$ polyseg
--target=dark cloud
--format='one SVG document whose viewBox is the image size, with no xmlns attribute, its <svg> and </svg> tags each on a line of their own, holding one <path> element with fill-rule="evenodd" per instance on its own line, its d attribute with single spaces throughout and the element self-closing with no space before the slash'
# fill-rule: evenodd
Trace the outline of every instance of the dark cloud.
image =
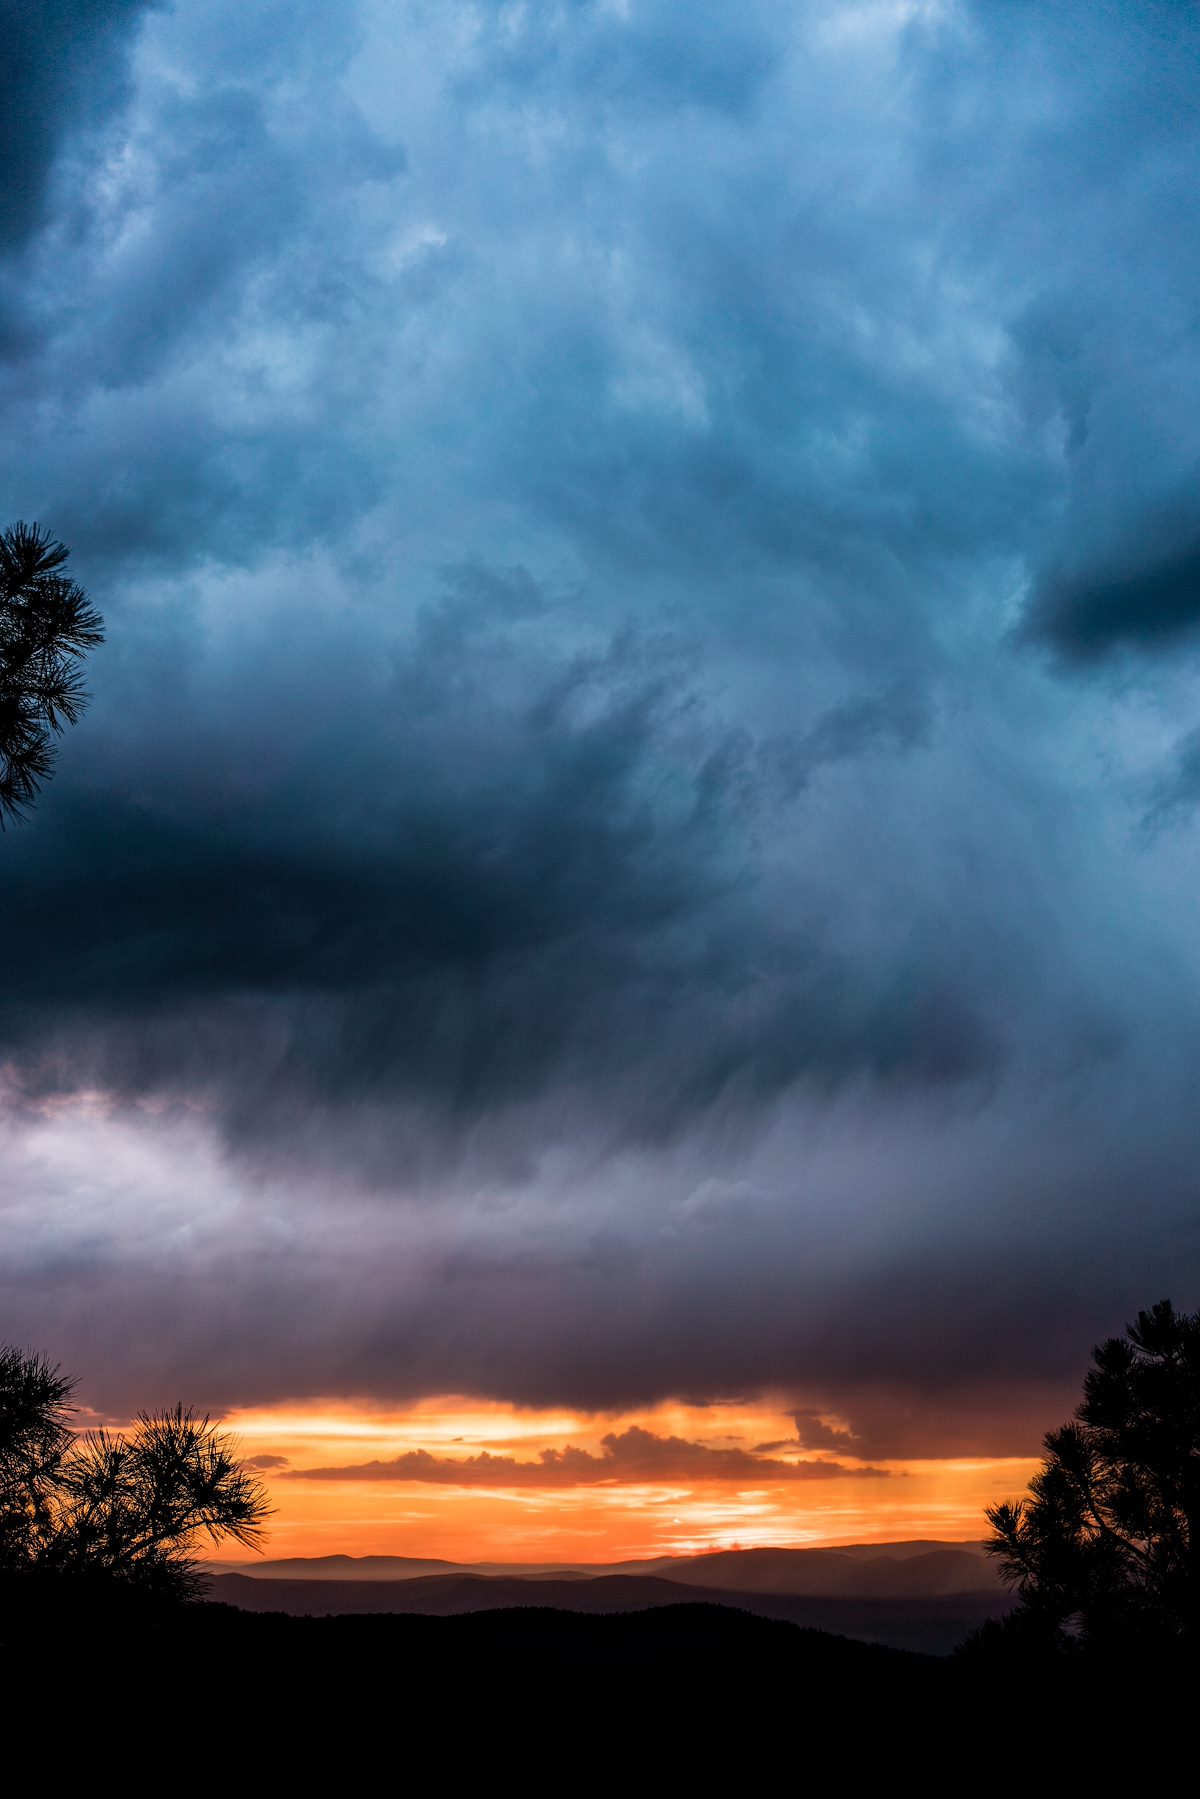
<svg viewBox="0 0 1200 1799">
<path fill-rule="evenodd" d="M 469 1151 L 450 1177 L 424 1187 L 425 1204 L 379 1202 L 344 1168 L 294 1169 L 253 1185 L 217 1150 L 202 1112 L 107 1118 L 89 1102 L 55 1106 L 6 1147 L 1 1177 L 6 1254 L 0 1273 L 0 1305 L 12 1340 L 47 1347 L 83 1380 L 81 1398 L 119 1412 L 186 1399 L 212 1411 L 339 1392 L 387 1402 L 455 1392 L 532 1406 L 620 1412 L 675 1394 L 701 1402 L 773 1392 L 782 1409 L 846 1421 L 856 1458 L 1036 1453 L 1043 1431 L 1070 1415 L 1092 1342 L 1120 1328 L 1148 1292 L 1176 1292 L 1197 1263 L 1196 1193 L 1180 1094 L 1147 1100 L 1145 1085 L 1115 1086 L 1080 1111 L 1055 1103 L 994 1117 L 991 1107 L 943 1115 L 932 1149 L 913 1127 L 923 1109 L 843 1104 L 760 1137 L 632 1154 L 553 1149 L 510 1170 Z M 680 1228 L 688 1209 L 672 1204 L 714 1166 L 753 1172 L 758 1197 L 739 1212 Z M 1129 1147 L 1131 1117 L 1155 1145 Z"/>
<path fill-rule="evenodd" d="M 65 141 L 92 129 L 128 96 L 127 59 L 136 27 L 153 0 L 62 0 L 50 7 L 30 6 L 26 0 L 4 0 L 0 8 L 0 35 L 4 44 L 4 105 L 0 118 L 0 253 L 21 247 L 43 220 L 51 176 Z"/>
<path fill-rule="evenodd" d="M 368 1480 L 415 1481 L 462 1486 L 558 1488 L 597 1484 L 675 1481 L 714 1481 L 744 1483 L 821 1480 L 849 1476 L 882 1478 L 887 1471 L 866 1467 L 847 1467 L 831 1461 L 780 1461 L 736 1448 L 715 1448 L 674 1436 L 663 1437 L 636 1426 L 604 1436 L 600 1456 L 574 1446 L 543 1449 L 535 1462 L 487 1452 L 464 1458 L 439 1458 L 421 1449 L 394 1458 L 357 1465 L 292 1470 L 286 1478 L 301 1480 Z"/>
<path fill-rule="evenodd" d="M 5 294 L 9 330 L 20 352 L 6 376 L 6 402 L 21 408 L 50 404 L 91 423 L 69 443 L 51 431 L 13 477 L 25 511 L 68 519 L 72 544 L 99 574 L 146 565 L 175 574 L 213 553 L 226 564 L 253 561 L 271 543 L 294 550 L 343 526 L 380 495 L 380 471 L 352 418 L 372 377 L 340 354 L 380 285 L 376 256 L 358 228 L 405 166 L 404 149 L 394 135 L 377 133 L 330 83 L 355 53 L 362 32 L 353 12 L 321 9 L 302 22 L 265 3 L 253 9 L 228 8 L 219 27 L 193 36 L 188 23 L 148 11 L 148 55 L 166 55 L 108 135 L 79 156 L 72 202 L 53 209 Z M 316 439 L 295 406 L 295 353 L 315 361 L 314 381 L 342 425 Z M 117 21 L 123 8 L 87 9 Z"/>
<path fill-rule="evenodd" d="M 797 1411 L 794 1415 L 798 1440 L 803 1447 L 811 1449 L 838 1450 L 842 1453 L 854 1454 L 858 1439 L 853 1431 L 829 1425 L 811 1410 Z"/>
<path fill-rule="evenodd" d="M 542 1132 L 575 1134 L 592 1123 L 649 1141 L 677 1134 L 720 1103 L 753 1110 L 805 1077 L 935 1086 L 984 1078 L 1004 1059 L 1004 1027 L 988 1016 L 987 983 L 952 951 L 931 954 L 899 984 L 864 985 L 834 936 L 822 944 L 779 910 L 759 873 L 747 836 L 779 822 L 778 787 L 758 772 L 780 756 L 707 717 L 690 660 L 674 644 L 629 633 L 555 648 L 563 613 L 526 576 L 464 569 L 401 642 L 344 629 L 317 668 L 271 667 L 276 619 L 259 631 L 253 697 L 238 674 L 206 722 L 200 714 L 208 670 L 173 669 L 186 726 L 179 734 L 134 690 L 109 701 L 109 737 L 57 784 L 52 803 L 8 851 L 0 922 L 26 950 L 0 1005 L 0 1043 L 11 1053 L 13 1089 L 32 1099 L 94 1083 L 128 1098 L 205 1099 L 243 1147 L 366 1161 L 378 1179 L 411 1171 L 409 1104 L 422 1109 L 427 1154 L 441 1132 L 539 1100 L 558 1103 Z M 868 752 L 916 729 L 911 699 L 893 695 L 835 706 L 796 742 L 791 773 Z M 351 1117 L 370 1107 L 395 1107 L 395 1130 L 364 1140 Z M 351 691 L 330 697 L 323 684 L 334 667 Z"/>
<path fill-rule="evenodd" d="M 1087 1346 L 1161 1291 L 1195 1305 L 1197 956 L 1193 901 L 1195 471 L 1200 453 L 1197 13 L 1181 7 L 770 6 L 671 5 L 368 9 L 219 0 L 206 10 L 62 7 L 14 18 L 0 469 L 10 515 L 41 519 L 66 541 L 111 630 L 88 675 L 96 694 L 30 827 L 2 840 L 0 1287 L 11 1329 L 76 1365 L 112 1405 L 452 1392 L 591 1407 L 772 1390 L 813 1441 L 842 1419 L 862 1456 L 1033 1448 L 1076 1384 Z M 1110 652 L 1133 681 L 1066 678 Z"/>
<path fill-rule="evenodd" d="M 1192 301 L 1197 245 L 1184 171 L 1200 146 L 1200 93 L 1196 81 L 1200 18 L 1196 10 L 1148 3 L 1128 9 L 1111 5 L 1034 26 L 1029 15 L 1004 9 L 982 22 L 1000 83 L 1026 97 L 1021 118 L 999 129 L 991 214 L 998 235 L 988 265 L 997 274 L 1010 256 L 1023 256 L 1032 278 L 1012 300 L 1010 389 L 1047 448 L 1058 492 L 1043 524 L 1027 546 L 1030 580 L 1023 635 L 1083 668 L 1120 650 L 1165 656 L 1191 636 L 1197 617 L 1195 471 L 1200 448 L 1196 427 L 1198 367 Z M 1057 116 L 1049 98 L 1054 92 L 1068 100 Z"/>
<path fill-rule="evenodd" d="M 1179 640 L 1193 638 L 1200 624 L 1200 532 L 1169 548 L 1159 548 L 1148 531 L 1135 560 L 1113 563 L 1098 575 L 1052 578 L 1036 593 L 1027 622 L 1030 634 L 1043 638 L 1066 656 L 1081 662 L 1094 661 L 1119 648 L 1161 653 Z"/>
</svg>

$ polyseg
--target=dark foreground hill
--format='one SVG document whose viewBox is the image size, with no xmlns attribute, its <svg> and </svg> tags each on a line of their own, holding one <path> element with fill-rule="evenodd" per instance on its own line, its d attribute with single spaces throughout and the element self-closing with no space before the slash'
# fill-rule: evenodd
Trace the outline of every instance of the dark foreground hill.
<svg viewBox="0 0 1200 1799">
<path fill-rule="evenodd" d="M 900 1597 L 846 1594 L 814 1595 L 702 1586 L 654 1575 L 608 1575 L 585 1578 L 516 1578 L 455 1573 L 379 1581 L 257 1579 L 232 1573 L 212 1578 L 210 1597 L 255 1612 L 281 1611 L 297 1616 L 387 1613 L 442 1617 L 521 1607 L 552 1607 L 564 1612 L 603 1614 L 644 1611 L 679 1604 L 682 1598 L 715 1606 L 737 1606 L 743 1612 L 901 1649 L 946 1655 L 985 1619 L 1001 1615 L 1012 1602 L 998 1590 L 942 1594 L 920 1591 Z"/>
<path fill-rule="evenodd" d="M 341 1555 L 252 1562 L 235 1567 L 217 1565 L 210 1597 L 251 1611 L 278 1610 L 300 1615 L 412 1612 L 432 1616 L 532 1605 L 595 1613 L 646 1609 L 690 1598 L 714 1604 L 733 1604 L 762 1615 L 894 1647 L 946 1654 L 986 1619 L 1000 1616 L 1011 1604 L 982 1545 L 911 1542 L 812 1549 L 772 1548 L 734 1550 L 607 1565 L 456 1563 L 402 1557 Z"/>
<path fill-rule="evenodd" d="M 132 1794 L 324 1789 L 339 1792 L 421 1785 L 453 1792 L 503 1786 L 530 1793 L 653 1792 L 773 1783 L 873 1796 L 883 1783 L 926 1793 L 1087 1795 L 1166 1787 L 1177 1757 L 1191 1748 L 1191 1679 L 1145 1670 L 1108 1677 L 1085 1667 L 1008 1666 L 926 1657 L 854 1642 L 725 1606 L 682 1603 L 631 1613 L 586 1614 L 533 1606 L 440 1617 L 400 1614 L 314 1618 L 204 1604 L 158 1613 L 106 1598 L 50 1600 L 31 1591 L 7 1598 L 0 1615 L 4 1747 L 9 1767 L 59 1769 L 75 1783 Z"/>
</svg>

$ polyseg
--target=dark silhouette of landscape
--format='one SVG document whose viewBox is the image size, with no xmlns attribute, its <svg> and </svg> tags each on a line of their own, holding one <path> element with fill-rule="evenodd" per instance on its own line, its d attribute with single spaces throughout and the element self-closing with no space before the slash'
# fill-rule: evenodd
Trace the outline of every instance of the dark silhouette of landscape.
<svg viewBox="0 0 1200 1799">
<path fill-rule="evenodd" d="M 214 1573 L 209 1597 L 253 1612 L 282 1612 L 298 1616 L 401 1614 L 442 1617 L 519 1607 L 551 1607 L 564 1612 L 593 1615 L 641 1612 L 682 1603 L 738 1607 L 741 1612 L 901 1649 L 948 1655 L 971 1631 L 1009 1611 L 1012 1602 L 982 1546 L 917 1543 L 829 1549 L 747 1549 L 608 1566 L 572 1567 L 471 1566 L 383 1557 L 295 1558 Z"/>
<path fill-rule="evenodd" d="M 103 1743 L 127 1727 L 139 1762 L 172 1769 L 182 1757 L 185 1792 L 205 1774 L 195 1757 L 215 1757 L 225 1787 L 277 1789 L 282 1780 L 350 1792 L 379 1778 L 485 1787 L 515 1767 L 531 1790 L 655 1789 L 783 1779 L 854 1795 L 900 1781 L 926 1793 L 1087 1795 L 1127 1790 L 1131 1780 L 1164 1782 L 1192 1747 L 1193 1677 L 1180 1666 L 1119 1668 L 1076 1660 L 932 1655 L 860 1641 L 691 1593 L 687 1601 L 596 1612 L 558 1608 L 566 1583 L 553 1583 L 555 1604 L 529 1604 L 538 1584 L 527 1582 L 524 1599 L 441 1617 L 408 1612 L 303 1617 L 213 1603 L 147 1610 L 132 1592 L 86 1593 L 71 1607 L 9 1609 L 0 1619 L 0 1656 L 8 1669 L 5 1698 L 24 1731 L 45 1740 L 48 1724 L 68 1714 L 72 1741 Z M 186 1733 L 202 1709 L 218 1720 L 194 1746 Z M 630 1577 L 601 1577 L 575 1585 L 585 1591 Z M 264 1599 L 280 1583 L 245 1580 Z"/>
<path fill-rule="evenodd" d="M 202 1564 L 199 1544 L 257 1547 L 270 1507 L 221 1429 L 183 1407 L 139 1417 L 129 1433 L 74 1432 L 70 1379 L 42 1355 L 0 1351 L 0 1659 L 10 1717 L 42 1744 L 68 1718 L 77 1737 L 121 1733 L 158 1770 L 203 1702 L 216 1709 L 241 1782 L 297 1772 L 310 1782 L 323 1756 L 340 1791 L 406 1744 L 411 1769 L 453 1783 L 495 1777 L 508 1761 L 553 1759 L 547 1785 L 664 1784 L 798 1772 L 854 1793 L 900 1776 L 930 1792 L 1094 1794 L 1165 1779 L 1193 1748 L 1196 1623 L 1196 1399 L 1200 1368 L 1200 1318 L 1161 1302 L 1096 1350 L 1073 1423 L 1046 1435 L 1046 1459 L 1026 1499 L 991 1508 L 992 1537 L 982 1544 L 903 1543 L 822 1549 L 760 1548 L 606 1566 L 462 1566 L 416 1558 L 334 1556 L 259 1562 L 256 1573 Z"/>
</svg>

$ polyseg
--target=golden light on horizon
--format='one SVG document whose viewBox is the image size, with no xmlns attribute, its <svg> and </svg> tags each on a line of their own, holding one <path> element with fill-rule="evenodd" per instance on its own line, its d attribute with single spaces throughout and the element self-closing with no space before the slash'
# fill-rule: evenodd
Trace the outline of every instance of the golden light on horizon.
<svg viewBox="0 0 1200 1799">
<path fill-rule="evenodd" d="M 826 1545 L 925 1538 L 977 1541 L 984 1533 L 983 1506 L 1022 1493 L 1038 1463 L 1035 1458 L 966 1458 L 862 1464 L 801 1448 L 790 1413 L 768 1402 L 709 1406 L 670 1405 L 616 1414 L 541 1412 L 450 1396 L 426 1399 L 400 1410 L 333 1400 L 236 1412 L 224 1420 L 246 1459 L 258 1465 L 275 1507 L 264 1548 L 267 1557 L 381 1554 L 469 1562 L 618 1562 L 736 1547 Z M 633 1430 L 698 1451 L 703 1471 L 632 1476 L 614 1461 L 610 1475 L 604 1443 Z M 736 1478 L 707 1476 L 708 1450 L 755 1458 Z M 586 1478 L 572 1478 L 568 1449 L 590 1458 Z M 825 1468 L 817 1478 L 781 1472 L 799 1463 Z M 397 1474 L 386 1466 L 400 1457 L 433 1459 L 405 1463 Z M 488 1467 L 473 1460 L 485 1456 L 498 1460 L 494 1483 Z M 414 1465 L 431 1472 L 424 1478 L 408 1478 Z M 383 1464 L 367 1473 L 333 1473 Z M 238 1551 L 223 1561 L 254 1560 Z"/>
</svg>

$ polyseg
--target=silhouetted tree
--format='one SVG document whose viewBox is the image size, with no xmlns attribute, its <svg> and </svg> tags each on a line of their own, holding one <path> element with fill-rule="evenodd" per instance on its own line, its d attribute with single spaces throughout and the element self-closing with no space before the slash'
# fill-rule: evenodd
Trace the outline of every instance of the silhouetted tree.
<svg viewBox="0 0 1200 1799">
<path fill-rule="evenodd" d="M 0 1568 L 11 1568 L 36 1562 L 53 1524 L 57 1478 L 73 1435 L 69 1426 L 71 1382 L 42 1355 L 24 1356 L 14 1348 L 0 1345 Z"/>
<path fill-rule="evenodd" d="M 1002 1575 L 1021 1595 L 1013 1627 L 1026 1640 L 1074 1634 L 1091 1645 L 1151 1638 L 1200 1647 L 1200 1312 L 1188 1315 L 1164 1301 L 1139 1314 L 1123 1335 L 1097 1345 L 1074 1421 L 1045 1436 L 1046 1457 L 1024 1500 L 987 1509 L 994 1534 L 987 1548 L 999 1559 Z"/>
<path fill-rule="evenodd" d="M 18 523 L 0 533 L 0 824 L 23 816 L 52 770 L 54 759 L 53 737 L 79 718 L 87 699 L 78 664 L 85 653 L 103 642 L 103 622 L 81 586 L 63 571 L 69 551 L 38 526 Z"/>
<path fill-rule="evenodd" d="M 166 1597 L 193 1598 L 203 1585 L 194 1557 L 198 1540 L 230 1538 L 248 1547 L 256 1547 L 270 1509 L 262 1485 L 239 1465 L 230 1438 L 208 1420 L 181 1406 L 160 1415 L 140 1414 L 128 1434 L 99 1430 L 76 1436 L 69 1426 L 71 1382 L 42 1357 L 0 1350 L 0 1568 L 11 1574 L 26 1572 L 114 1579 Z"/>
</svg>

